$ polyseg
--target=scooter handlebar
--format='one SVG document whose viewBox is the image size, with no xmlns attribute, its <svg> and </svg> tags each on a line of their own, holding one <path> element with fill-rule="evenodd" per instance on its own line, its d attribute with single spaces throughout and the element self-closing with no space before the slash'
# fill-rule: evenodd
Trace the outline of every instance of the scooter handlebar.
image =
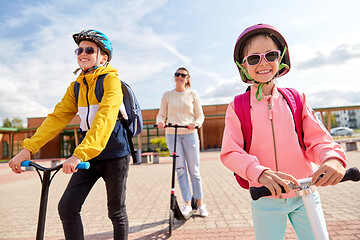
<svg viewBox="0 0 360 240">
<path fill-rule="evenodd" d="M 272 195 L 270 191 L 267 187 L 263 186 L 261 187 L 250 187 L 250 194 L 253 200 L 258 200 L 259 198 Z M 340 182 L 343 182 L 351 180 L 352 181 L 360 181 L 360 171 L 355 167 L 351 168 L 349 168 L 346 172 L 344 176 Z M 282 193 L 286 193 L 286 192 L 283 186 L 280 186 L 282 191 Z"/>
<path fill-rule="evenodd" d="M 90 165 L 90 163 L 88 162 L 81 162 L 77 165 L 77 169 L 89 169 Z M 36 168 L 37 168 L 38 164 L 34 164 L 34 162 L 32 161 L 23 161 L 21 164 L 21 166 L 26 167 L 28 167 L 32 166 Z M 61 166 L 62 168 L 62 163 Z"/>
<path fill-rule="evenodd" d="M 190 125 L 180 125 L 169 123 L 165 125 L 165 128 L 171 127 L 174 128 L 187 128 L 188 130 L 189 126 Z M 156 124 L 154 124 L 154 127 L 158 127 L 158 125 Z M 198 129 L 199 127 L 197 126 L 194 128 Z"/>
</svg>

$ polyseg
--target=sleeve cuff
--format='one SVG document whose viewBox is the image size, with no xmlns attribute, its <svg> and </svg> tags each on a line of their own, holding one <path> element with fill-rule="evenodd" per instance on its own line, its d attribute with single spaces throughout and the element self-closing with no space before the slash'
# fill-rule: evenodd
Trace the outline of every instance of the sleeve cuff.
<svg viewBox="0 0 360 240">
<path fill-rule="evenodd" d="M 271 169 L 270 168 L 260 165 L 256 163 L 254 163 L 248 167 L 247 174 L 248 179 L 253 182 L 259 183 L 258 180 L 261 174 L 265 171 L 269 169 Z"/>
</svg>

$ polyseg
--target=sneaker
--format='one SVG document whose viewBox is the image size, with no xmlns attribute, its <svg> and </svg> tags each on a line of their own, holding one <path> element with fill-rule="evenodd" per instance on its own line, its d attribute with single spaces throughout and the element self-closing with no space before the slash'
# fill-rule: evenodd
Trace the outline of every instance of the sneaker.
<svg viewBox="0 0 360 240">
<path fill-rule="evenodd" d="M 185 203 L 181 210 L 182 215 L 185 217 L 189 216 L 192 210 L 192 207 L 188 205 Z"/>
<path fill-rule="evenodd" d="M 199 207 L 200 216 L 203 217 L 207 217 L 208 216 L 208 212 L 206 208 L 206 206 L 207 205 L 203 204 Z"/>
</svg>

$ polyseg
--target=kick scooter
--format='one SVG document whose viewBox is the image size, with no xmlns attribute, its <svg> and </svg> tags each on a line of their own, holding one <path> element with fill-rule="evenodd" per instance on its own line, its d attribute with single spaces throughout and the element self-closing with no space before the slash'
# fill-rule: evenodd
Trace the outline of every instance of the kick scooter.
<svg viewBox="0 0 360 240">
<path fill-rule="evenodd" d="M 42 240 L 44 239 L 44 235 L 46 215 L 48 196 L 50 184 L 52 180 L 55 175 L 63 166 L 63 164 L 60 164 L 56 166 L 50 168 L 46 168 L 32 161 L 23 161 L 20 166 L 27 167 L 34 167 L 36 170 L 40 178 L 42 185 L 41 197 L 39 209 L 38 222 L 36 238 L 36 240 Z M 82 162 L 77 165 L 78 170 L 79 169 L 88 169 L 90 166 L 89 162 Z M 51 171 L 55 171 L 55 173 L 51 175 Z M 43 175 L 41 175 L 40 171 L 43 171 Z"/>
<path fill-rule="evenodd" d="M 318 240 L 328 240 L 329 238 L 326 230 L 322 227 L 320 218 L 317 212 L 315 200 L 313 196 L 313 191 L 311 188 L 314 184 L 311 177 L 307 178 L 298 180 L 300 187 L 291 182 L 287 185 L 291 188 L 289 189 L 297 190 L 297 196 L 301 196 L 312 228 L 314 236 Z M 253 187 L 250 188 L 250 194 L 253 200 L 257 200 L 262 197 L 266 196 L 270 196 L 272 195 L 269 189 L 264 186 L 259 188 Z M 360 171 L 356 168 L 349 168 L 346 172 L 341 182 L 348 181 L 348 180 L 355 181 L 360 181 Z M 283 193 L 285 193 L 285 189 L 280 185 Z M 322 177 L 321 175 L 319 179 Z"/>
<path fill-rule="evenodd" d="M 188 219 L 197 211 L 198 207 L 196 199 L 195 200 L 192 196 L 191 203 L 192 209 L 193 209 L 188 216 L 184 216 L 181 211 L 176 198 L 175 193 L 175 180 L 176 162 L 176 158 L 179 157 L 176 152 L 177 130 L 179 128 L 189 128 L 189 126 L 184 126 L 168 123 L 170 124 L 165 125 L 166 128 L 169 127 L 175 128 L 174 149 L 173 153 L 169 156 L 171 156 L 173 161 L 172 166 L 172 172 L 171 189 L 170 200 L 169 221 L 169 234 L 171 237 L 174 225 L 174 217 L 175 219 L 184 221 Z M 156 123 L 153 127 L 157 127 Z"/>
</svg>

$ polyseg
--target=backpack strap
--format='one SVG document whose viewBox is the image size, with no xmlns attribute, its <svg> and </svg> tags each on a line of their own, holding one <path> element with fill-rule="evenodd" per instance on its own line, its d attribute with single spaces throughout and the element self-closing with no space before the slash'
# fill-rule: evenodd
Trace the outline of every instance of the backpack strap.
<svg viewBox="0 0 360 240">
<path fill-rule="evenodd" d="M 100 103 L 102 99 L 104 92 L 103 82 L 104 80 L 107 75 L 108 74 L 102 74 L 104 75 L 99 75 L 97 81 L 96 80 L 95 94 L 98 101 Z"/>
<path fill-rule="evenodd" d="M 102 74 L 104 75 L 100 75 L 97 80 L 95 90 L 95 94 L 98 101 L 100 103 L 103 96 L 104 90 L 103 86 L 103 82 L 107 74 Z M 80 84 L 76 81 L 75 80 L 74 88 L 74 92 L 76 101 L 78 102 L 79 91 L 80 89 Z"/>
<path fill-rule="evenodd" d="M 242 133 L 243 133 L 244 141 L 244 149 L 247 153 L 249 151 L 251 143 L 252 131 L 251 119 L 250 110 L 250 91 L 246 91 L 245 93 L 235 96 L 234 101 L 235 112 L 240 120 Z"/>
<path fill-rule="evenodd" d="M 79 93 L 80 85 L 77 81 L 75 81 L 74 88 L 74 92 L 75 98 L 77 103 L 78 101 L 78 97 Z"/>
<path fill-rule="evenodd" d="M 300 146 L 306 151 L 306 147 L 304 143 L 304 136 L 302 124 L 302 110 L 303 106 L 300 95 L 298 91 L 292 88 L 278 88 L 279 92 L 283 95 L 287 102 L 291 110 L 294 120 L 295 125 L 295 129 L 297 133 Z"/>
<path fill-rule="evenodd" d="M 235 112 L 239 119 L 241 124 L 241 129 L 243 134 L 244 142 L 244 148 L 246 152 L 249 152 L 250 147 L 251 143 L 252 131 L 251 119 L 250 110 L 250 94 L 249 87 L 246 92 L 242 94 L 235 96 L 234 100 L 234 104 Z M 234 174 L 236 179 L 240 186 L 245 189 L 249 189 L 249 182 L 235 173 Z"/>
</svg>

